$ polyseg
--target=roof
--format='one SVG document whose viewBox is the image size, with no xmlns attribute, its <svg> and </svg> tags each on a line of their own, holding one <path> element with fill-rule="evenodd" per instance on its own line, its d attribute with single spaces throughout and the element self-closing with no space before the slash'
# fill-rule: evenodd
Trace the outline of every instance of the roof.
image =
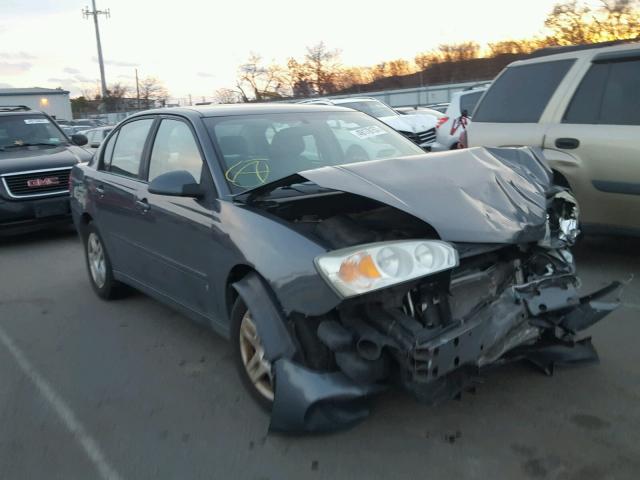
<svg viewBox="0 0 640 480">
<path fill-rule="evenodd" d="M 544 49 L 546 54 L 523 60 L 520 60 L 512 63 L 507 67 L 558 60 L 581 58 L 586 57 L 593 57 L 600 54 L 607 53 L 619 53 L 636 51 L 640 52 L 640 42 L 631 42 L 629 43 L 620 43 L 609 46 L 602 46 L 599 44 L 592 44 L 574 47 L 557 47 Z"/>
<path fill-rule="evenodd" d="M 65 94 L 69 94 L 69 91 L 58 89 L 41 88 L 37 87 L 33 87 L 31 88 L 0 88 L 0 96 L 30 95 L 48 95 Z"/>
<path fill-rule="evenodd" d="M 346 108 L 326 105 L 322 105 L 273 103 L 248 103 L 246 104 L 231 104 L 199 106 L 177 107 L 154 109 L 138 113 L 136 116 L 147 114 L 171 114 L 179 113 L 184 114 L 193 113 L 197 113 L 204 117 L 265 114 L 274 113 L 308 113 L 322 111 L 327 111 L 340 112 L 347 111 L 352 112 L 352 110 Z"/>
</svg>

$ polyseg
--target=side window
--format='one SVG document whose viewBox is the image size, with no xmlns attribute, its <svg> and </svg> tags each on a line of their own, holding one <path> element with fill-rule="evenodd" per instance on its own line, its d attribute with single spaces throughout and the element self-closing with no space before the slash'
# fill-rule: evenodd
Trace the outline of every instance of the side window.
<svg viewBox="0 0 640 480">
<path fill-rule="evenodd" d="M 589 70 L 582 80 L 573 97 L 567 109 L 563 118 L 563 123 L 576 124 L 594 124 L 598 123 L 603 94 L 608 74 L 608 64 L 594 64 Z"/>
<path fill-rule="evenodd" d="M 192 174 L 196 181 L 200 182 L 202 174 L 203 162 L 195 139 L 188 125 L 182 121 L 164 119 L 161 123 L 156 135 L 151 155 L 149 169 L 149 181 L 164 173 L 177 170 L 185 170 Z"/>
<path fill-rule="evenodd" d="M 113 150 L 112 159 L 109 168 L 111 172 L 130 177 L 137 178 L 146 139 L 154 120 L 152 119 L 144 119 L 130 122 L 126 124 L 119 129 L 117 141 Z"/>
<path fill-rule="evenodd" d="M 103 151 L 102 164 L 102 169 L 107 170 L 109 169 L 111 162 L 114 148 L 118 135 L 117 131 L 109 140 L 105 146 Z"/>
<path fill-rule="evenodd" d="M 563 119 L 563 123 L 582 124 L 640 125 L 640 73 L 640 60 L 606 63 L 597 63 L 593 64 L 583 79 L 569 105 Z"/>
<path fill-rule="evenodd" d="M 640 60 L 611 63 L 609 65 L 609 74 L 602 102 L 602 108 L 600 118 L 600 123 L 604 124 L 621 125 L 640 125 Z"/>
<path fill-rule="evenodd" d="M 474 113 L 473 122 L 514 123 L 537 123 L 551 97 L 562 80 L 575 61 L 574 59 L 568 59 L 509 67 L 499 76 L 486 93 Z"/>
</svg>

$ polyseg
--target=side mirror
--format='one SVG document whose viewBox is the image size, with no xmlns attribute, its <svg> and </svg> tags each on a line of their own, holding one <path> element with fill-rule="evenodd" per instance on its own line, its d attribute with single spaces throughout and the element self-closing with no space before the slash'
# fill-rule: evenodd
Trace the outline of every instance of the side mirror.
<svg viewBox="0 0 640 480">
<path fill-rule="evenodd" d="M 71 135 L 71 142 L 78 146 L 83 146 L 87 144 L 88 143 L 88 139 L 85 135 L 81 134 L 75 134 Z"/>
<path fill-rule="evenodd" d="M 162 195 L 188 197 L 198 198 L 203 196 L 204 192 L 193 176 L 187 170 L 178 170 L 167 172 L 158 176 L 151 181 L 148 187 L 148 191 L 153 194 Z"/>
<path fill-rule="evenodd" d="M 462 110 L 461 115 L 463 117 L 467 117 L 469 116 L 468 111 L 469 110 L 466 109 Z"/>
</svg>

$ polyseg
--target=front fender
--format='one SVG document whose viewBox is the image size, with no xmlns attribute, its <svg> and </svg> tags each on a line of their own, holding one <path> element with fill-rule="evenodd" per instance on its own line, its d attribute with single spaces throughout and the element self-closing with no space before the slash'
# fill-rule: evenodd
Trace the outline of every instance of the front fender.
<svg viewBox="0 0 640 480">
<path fill-rule="evenodd" d="M 314 264 L 315 257 L 326 252 L 325 248 L 296 231 L 284 221 L 265 212 L 247 206 L 221 202 L 220 222 L 225 226 L 225 234 L 229 237 L 227 241 L 233 260 L 227 265 L 229 273 L 237 264 L 248 265 L 265 279 L 286 315 L 296 312 L 309 316 L 317 316 L 327 313 L 338 305 L 341 300 L 318 273 Z"/>
</svg>

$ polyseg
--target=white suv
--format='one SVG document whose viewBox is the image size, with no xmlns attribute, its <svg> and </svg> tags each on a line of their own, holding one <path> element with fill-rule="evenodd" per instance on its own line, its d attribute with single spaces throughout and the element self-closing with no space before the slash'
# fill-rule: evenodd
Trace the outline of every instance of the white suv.
<svg viewBox="0 0 640 480">
<path fill-rule="evenodd" d="M 586 230 L 610 233 L 640 233 L 640 43 L 628 43 L 606 47 L 582 49 L 512 63 L 498 76 L 477 106 L 467 132 L 469 146 L 509 146 L 522 145 L 540 147 L 554 172 L 556 182 L 570 188 L 580 203 L 582 225 Z"/>
<path fill-rule="evenodd" d="M 436 117 L 431 115 L 409 114 L 401 115 L 387 105 L 376 99 L 364 97 L 351 97 L 347 98 L 326 99 L 326 98 L 300 101 L 299 103 L 316 104 L 335 105 L 354 109 L 365 113 L 376 118 L 405 136 L 425 150 L 430 151 L 432 146 L 436 139 Z"/>
<path fill-rule="evenodd" d="M 436 129 L 436 141 L 432 146 L 432 151 L 443 151 L 459 148 L 460 136 L 467 128 L 475 108 L 479 100 L 487 89 L 487 87 L 473 88 L 455 93 L 451 97 L 451 101 L 444 113 L 446 115 L 438 119 L 438 123 Z"/>
</svg>

